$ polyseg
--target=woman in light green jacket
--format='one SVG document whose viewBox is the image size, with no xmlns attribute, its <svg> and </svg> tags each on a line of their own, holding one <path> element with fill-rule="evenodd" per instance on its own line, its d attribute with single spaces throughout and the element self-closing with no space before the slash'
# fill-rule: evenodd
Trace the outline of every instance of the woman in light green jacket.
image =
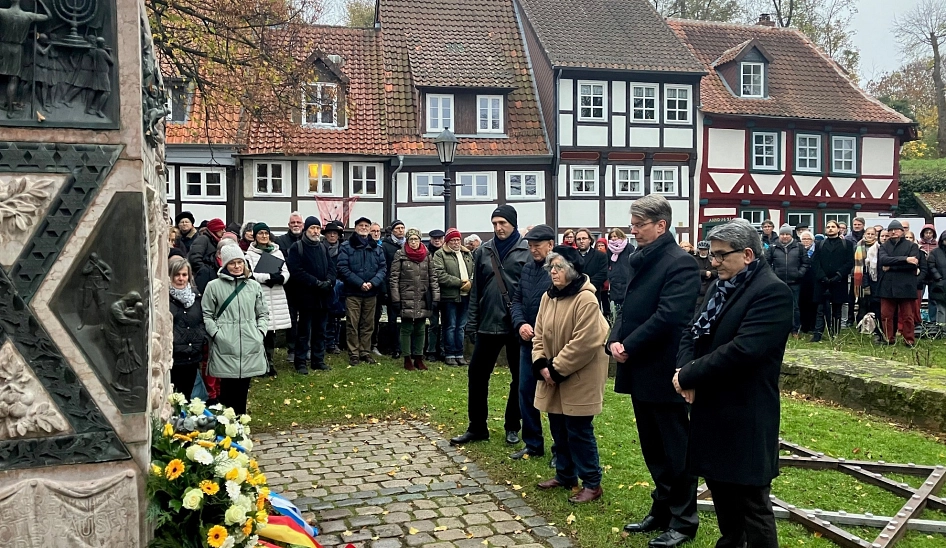
<svg viewBox="0 0 946 548">
<path fill-rule="evenodd" d="M 268 313 L 260 284 L 254 280 L 244 261 L 243 253 L 237 244 L 224 246 L 219 252 L 222 266 L 218 273 L 218 278 L 207 285 L 202 300 L 203 318 L 207 333 L 211 339 L 207 374 L 221 379 L 219 402 L 226 407 L 232 407 L 237 414 L 246 414 L 246 405 L 251 378 L 266 373 L 267 367 L 263 341 L 268 327 Z"/>
</svg>

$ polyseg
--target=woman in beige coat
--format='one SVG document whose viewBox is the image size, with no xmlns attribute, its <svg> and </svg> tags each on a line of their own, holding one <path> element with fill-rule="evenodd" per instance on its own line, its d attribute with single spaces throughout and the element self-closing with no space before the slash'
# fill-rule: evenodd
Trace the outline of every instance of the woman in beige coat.
<svg viewBox="0 0 946 548">
<path fill-rule="evenodd" d="M 532 353 L 533 369 L 537 381 L 535 406 L 538 410 L 548 412 L 551 433 L 555 443 L 556 459 L 556 477 L 538 484 L 539 489 L 573 488 L 581 478 L 583 488 L 568 500 L 574 503 L 590 502 L 602 496 L 600 484 L 602 474 L 592 422 L 594 416 L 601 412 L 608 365 L 604 344 L 608 336 L 609 326 L 600 310 L 594 288 L 587 276 L 581 272 L 581 258 L 576 249 L 560 244 L 547 256 L 545 268 L 549 270 L 553 285 L 542 298 L 536 322 Z"/>
</svg>

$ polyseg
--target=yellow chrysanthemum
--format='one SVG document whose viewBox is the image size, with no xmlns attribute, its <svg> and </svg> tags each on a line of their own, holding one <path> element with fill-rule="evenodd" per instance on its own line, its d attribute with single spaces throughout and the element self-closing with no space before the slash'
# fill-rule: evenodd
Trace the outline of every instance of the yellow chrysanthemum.
<svg viewBox="0 0 946 548">
<path fill-rule="evenodd" d="M 192 440 L 195 439 L 199 434 L 199 432 L 197 431 L 193 431 L 186 435 Z"/>
<path fill-rule="evenodd" d="M 266 524 L 268 521 L 268 515 L 265 511 L 261 510 L 256 513 L 256 517 L 255 520 L 259 523 Z"/>
<path fill-rule="evenodd" d="M 267 498 L 270 491 L 268 487 L 263 487 L 259 492 L 256 505 L 258 510 L 263 510 Z"/>
<path fill-rule="evenodd" d="M 204 480 L 200 482 L 199 487 L 204 493 L 211 496 L 216 494 L 219 490 L 219 486 L 216 482 L 208 480 Z"/>
<path fill-rule="evenodd" d="M 202 447 L 207 448 L 205 449 L 210 449 L 215 448 L 216 444 L 210 441 L 198 440 L 196 443 Z"/>
<path fill-rule="evenodd" d="M 169 423 L 166 423 L 163 428 L 163 435 L 166 437 L 170 437 L 174 434 L 174 430 L 173 426 Z"/>
<path fill-rule="evenodd" d="M 178 440 L 184 442 L 190 442 L 191 440 L 188 436 L 181 434 L 174 434 L 172 439 Z"/>
<path fill-rule="evenodd" d="M 247 536 L 249 536 L 252 532 L 254 520 L 252 518 L 248 518 L 245 523 L 242 529 L 243 534 Z"/>
<path fill-rule="evenodd" d="M 174 480 L 180 476 L 185 470 L 185 466 L 183 462 L 179 459 L 175 459 L 170 461 L 165 469 L 166 477 L 170 480 Z"/>
<path fill-rule="evenodd" d="M 226 435 L 219 443 L 219 445 L 225 449 L 229 449 L 231 445 L 232 441 L 230 437 Z"/>
<path fill-rule="evenodd" d="M 208 532 L 207 543 L 214 548 L 220 548 L 226 540 L 228 536 L 227 530 L 223 526 L 215 525 Z"/>
<path fill-rule="evenodd" d="M 259 473 L 259 471 L 258 462 L 254 459 L 250 459 L 248 465 L 251 470 L 255 473 Z"/>
<path fill-rule="evenodd" d="M 228 452 L 228 457 L 231 459 L 236 459 L 239 453 L 235 448 L 231 447 Z"/>
<path fill-rule="evenodd" d="M 151 467 L 152 473 L 157 476 L 158 476 L 162 475 L 163 471 L 161 467 L 156 464 L 152 464 Z"/>
<path fill-rule="evenodd" d="M 231 481 L 236 480 L 239 476 L 239 469 L 234 467 L 229 470 L 225 475 L 225 479 L 229 481 Z"/>
<path fill-rule="evenodd" d="M 256 476 L 252 478 L 252 485 L 265 485 L 266 483 L 266 476 L 261 473 L 256 475 Z"/>
</svg>

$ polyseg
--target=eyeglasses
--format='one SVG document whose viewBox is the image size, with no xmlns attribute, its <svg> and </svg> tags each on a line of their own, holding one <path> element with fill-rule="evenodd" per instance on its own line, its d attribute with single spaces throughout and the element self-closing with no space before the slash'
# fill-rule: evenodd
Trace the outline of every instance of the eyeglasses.
<svg viewBox="0 0 946 548">
<path fill-rule="evenodd" d="M 721 263 L 729 255 L 742 252 L 744 250 L 733 250 L 725 252 L 719 253 L 710 252 L 709 254 L 710 260 Z"/>
<path fill-rule="evenodd" d="M 590 241 L 590 238 L 586 237 L 579 237 L 574 239 L 576 239 L 576 241 Z"/>
<path fill-rule="evenodd" d="M 639 230 L 643 227 L 653 223 L 656 221 L 647 221 L 645 222 L 631 223 L 631 227 L 634 229 Z"/>
<path fill-rule="evenodd" d="M 564 265 L 560 264 L 548 264 L 543 267 L 546 271 L 553 271 L 551 270 L 559 271 L 563 271 L 567 268 Z"/>
</svg>

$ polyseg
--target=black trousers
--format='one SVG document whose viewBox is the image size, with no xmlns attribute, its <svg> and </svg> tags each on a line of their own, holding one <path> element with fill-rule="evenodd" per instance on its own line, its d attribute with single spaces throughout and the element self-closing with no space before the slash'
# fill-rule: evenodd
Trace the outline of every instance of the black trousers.
<svg viewBox="0 0 946 548">
<path fill-rule="evenodd" d="M 199 362 L 193 363 L 173 363 L 170 373 L 171 381 L 175 392 L 182 393 L 190 401 L 196 379 Z"/>
<path fill-rule="evenodd" d="M 520 431 L 521 417 L 518 397 L 520 340 L 517 334 L 494 335 L 490 334 L 477 334 L 473 352 L 468 369 L 468 398 L 469 432 L 480 435 L 488 435 L 488 398 L 489 382 L 500 352 L 504 347 L 512 379 L 509 388 L 505 411 L 505 431 Z"/>
<path fill-rule="evenodd" d="M 716 548 L 779 548 L 773 507 L 769 498 L 770 485 L 761 486 L 748 486 L 716 481 L 706 478 L 706 483 L 711 492 L 721 536 L 716 544 Z"/>
<path fill-rule="evenodd" d="M 251 378 L 220 378 L 220 394 L 218 400 L 224 407 L 231 407 L 237 415 L 245 414 L 247 405 L 249 386 L 250 388 Z"/>
<path fill-rule="evenodd" d="M 297 299 L 293 291 L 287 290 L 287 303 L 291 322 L 291 326 L 286 337 L 288 354 L 294 354 L 297 337 L 297 328 L 300 311 L 296 305 Z"/>
<path fill-rule="evenodd" d="M 328 311 L 324 309 L 316 309 L 303 309 L 299 311 L 299 319 L 297 331 L 298 335 L 295 347 L 296 351 L 293 364 L 296 369 L 305 369 L 308 358 L 313 368 L 324 365 Z"/>
<path fill-rule="evenodd" d="M 695 536 L 699 523 L 696 500 L 697 478 L 686 471 L 686 460 L 689 425 L 688 411 L 686 403 L 655 403 L 639 401 L 632 397 L 632 401 L 639 435 L 642 454 L 653 479 L 655 487 L 651 494 L 653 500 L 650 512 L 660 523 L 668 524 L 671 529 L 690 536 Z"/>
</svg>

